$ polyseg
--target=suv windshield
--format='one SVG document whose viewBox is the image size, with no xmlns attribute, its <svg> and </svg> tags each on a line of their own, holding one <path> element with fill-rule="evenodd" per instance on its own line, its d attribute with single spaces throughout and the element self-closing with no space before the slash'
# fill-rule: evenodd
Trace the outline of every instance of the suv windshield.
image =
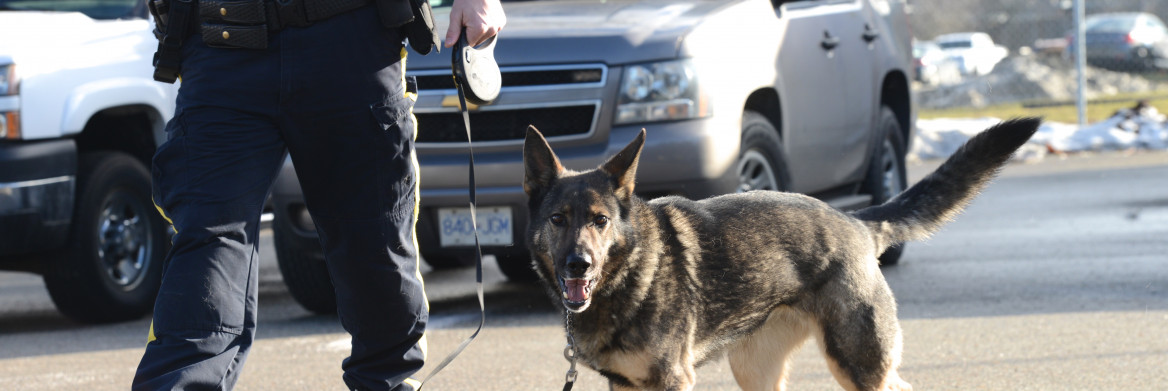
<svg viewBox="0 0 1168 391">
<path fill-rule="evenodd" d="M 0 10 L 72 12 L 80 12 L 94 19 L 117 19 L 142 17 L 145 4 L 144 0 L 0 0 Z"/>
</svg>

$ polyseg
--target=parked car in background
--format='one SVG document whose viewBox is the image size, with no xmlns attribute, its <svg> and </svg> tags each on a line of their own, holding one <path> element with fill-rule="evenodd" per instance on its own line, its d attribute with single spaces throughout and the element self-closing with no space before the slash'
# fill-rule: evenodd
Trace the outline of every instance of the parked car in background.
<svg viewBox="0 0 1168 391">
<path fill-rule="evenodd" d="M 963 75 L 984 75 L 990 73 L 999 62 L 1008 56 L 1008 51 L 1005 47 L 995 44 L 991 37 L 983 32 L 964 32 L 939 35 L 934 40 L 944 53 L 956 61 Z"/>
<path fill-rule="evenodd" d="M 522 149 L 527 125 L 540 129 L 568 169 L 591 169 L 622 149 L 643 128 L 648 135 L 639 164 L 637 190 L 644 196 L 681 195 L 695 199 L 748 190 L 787 190 L 813 195 L 845 209 L 883 201 L 905 188 L 904 159 L 915 117 L 911 91 L 911 45 L 904 0 L 816 0 L 794 1 L 742 0 L 628 0 L 564 1 L 545 0 L 506 2 L 508 24 L 499 37 L 495 54 L 502 71 L 502 92 L 494 103 L 476 108 L 471 114 L 478 188 L 478 221 L 484 252 L 494 255 L 502 272 L 515 281 L 534 278 L 525 240 L 527 202 L 523 187 Z M 474 260 L 467 199 L 467 144 L 451 75 L 449 52 L 424 56 L 410 55 L 407 75 L 416 76 L 420 92 L 414 111 L 417 119 L 416 147 L 421 166 L 421 206 L 417 237 L 423 258 L 434 268 L 456 267 Z M 313 224 L 291 166 L 287 164 L 273 191 L 275 244 L 284 278 L 294 298 L 314 312 L 334 311 L 335 303 Z M 441 4 L 434 11 L 443 32 L 449 8 Z M 900 250 L 891 250 L 881 259 L 894 264 Z"/>
<path fill-rule="evenodd" d="M 1150 13 L 1107 13 L 1088 16 L 1084 21 L 1086 61 L 1091 65 L 1118 70 L 1143 71 L 1159 69 L 1168 69 L 1168 29 L 1160 18 Z M 1071 35 L 1071 47 L 1074 47 L 1073 35 Z"/>
<path fill-rule="evenodd" d="M 936 43 L 927 41 L 918 41 L 913 43 L 913 48 L 915 79 L 926 85 L 951 84 L 961 81 L 961 72 L 957 61 L 945 53 Z"/>
<path fill-rule="evenodd" d="M 81 322 L 101 322 L 136 319 L 150 312 L 159 286 L 163 260 L 169 245 L 169 226 L 151 203 L 150 164 L 156 146 L 165 140 L 164 124 L 173 114 L 177 86 L 153 81 L 151 59 L 157 45 L 143 0 L 76 1 L 72 0 L 0 0 L 0 251 L 0 268 L 42 273 L 50 297 L 62 313 Z"/>
</svg>

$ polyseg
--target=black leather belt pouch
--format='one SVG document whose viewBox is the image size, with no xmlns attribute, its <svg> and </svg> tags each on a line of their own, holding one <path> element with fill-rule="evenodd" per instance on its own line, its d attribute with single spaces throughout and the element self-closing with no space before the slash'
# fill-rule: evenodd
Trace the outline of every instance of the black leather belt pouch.
<svg viewBox="0 0 1168 391">
<path fill-rule="evenodd" d="M 204 22 L 201 26 L 201 33 L 204 43 L 211 47 L 230 48 L 257 49 L 266 49 L 268 44 L 268 31 L 266 25 L 244 26 L 216 24 L 212 24 Z"/>
<path fill-rule="evenodd" d="M 148 0 L 147 5 L 149 10 L 155 21 L 155 26 L 153 33 L 157 39 L 161 40 L 165 37 L 169 20 L 169 2 L 166 0 Z"/>
<path fill-rule="evenodd" d="M 399 30 L 408 41 L 410 46 L 418 53 L 424 55 L 439 47 L 440 41 L 437 34 L 430 5 L 427 0 L 376 0 L 380 20 L 385 27 Z"/>
<path fill-rule="evenodd" d="M 208 46 L 226 48 L 266 49 L 268 44 L 268 28 L 264 0 L 199 0 L 200 32 L 203 40 Z"/>
<path fill-rule="evenodd" d="M 200 16 L 204 21 L 215 21 L 236 24 L 244 24 L 249 25 L 264 24 L 267 22 L 266 18 L 265 5 L 263 0 L 199 0 Z"/>
<path fill-rule="evenodd" d="M 387 28 L 393 29 L 401 27 L 415 19 L 410 0 L 376 0 L 376 4 L 379 14 L 379 18 L 383 25 Z"/>
<path fill-rule="evenodd" d="M 414 20 L 405 26 L 405 33 L 411 47 L 420 54 L 425 55 L 434 49 L 440 48 L 441 42 L 436 30 L 431 7 L 428 0 L 410 0 L 412 11 L 413 9 Z"/>
</svg>

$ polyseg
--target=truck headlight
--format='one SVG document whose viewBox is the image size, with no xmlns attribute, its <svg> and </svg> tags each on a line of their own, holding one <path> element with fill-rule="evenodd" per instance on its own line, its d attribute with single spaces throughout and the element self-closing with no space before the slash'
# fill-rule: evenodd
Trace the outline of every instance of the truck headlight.
<svg viewBox="0 0 1168 391">
<path fill-rule="evenodd" d="M 19 109 L 12 107 L 8 108 L 12 111 L 6 111 L 0 104 L 0 140 L 7 139 L 18 139 L 21 138 Z M 15 95 L 19 92 L 19 84 L 15 72 L 15 66 L 11 64 L 0 65 L 0 98 Z"/>
<path fill-rule="evenodd" d="M 18 91 L 15 74 L 15 66 L 12 64 L 8 64 L 4 65 L 0 65 L 0 96 L 16 95 Z"/>
<path fill-rule="evenodd" d="M 711 111 L 705 97 L 701 94 L 693 64 L 687 59 L 661 62 L 631 65 L 627 67 L 623 73 L 616 112 L 615 124 L 623 124 L 688 119 L 709 116 Z"/>
</svg>

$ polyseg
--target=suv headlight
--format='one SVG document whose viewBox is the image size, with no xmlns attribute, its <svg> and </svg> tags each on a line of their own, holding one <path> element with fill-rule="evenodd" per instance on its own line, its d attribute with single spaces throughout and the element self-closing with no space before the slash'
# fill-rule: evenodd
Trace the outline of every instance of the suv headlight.
<svg viewBox="0 0 1168 391">
<path fill-rule="evenodd" d="M 709 116 L 711 112 L 707 101 L 701 92 L 693 65 L 689 60 L 668 61 L 627 66 L 623 73 L 616 112 L 615 124 L 623 124 L 689 119 Z"/>
</svg>

